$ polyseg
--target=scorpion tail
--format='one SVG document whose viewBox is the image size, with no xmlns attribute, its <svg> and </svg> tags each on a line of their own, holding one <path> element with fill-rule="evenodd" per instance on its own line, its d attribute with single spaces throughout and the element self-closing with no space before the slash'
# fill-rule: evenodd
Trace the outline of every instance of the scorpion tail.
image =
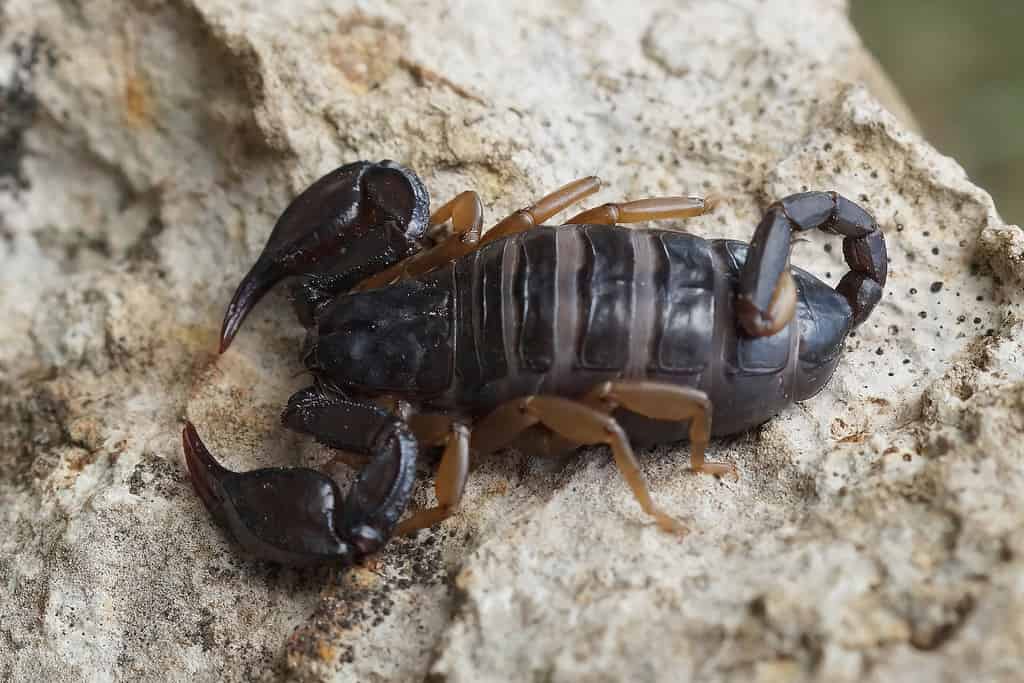
<svg viewBox="0 0 1024 683">
<path fill-rule="evenodd" d="M 220 351 L 226 350 L 249 312 L 269 290 L 283 278 L 298 275 L 317 275 L 336 292 L 346 291 L 363 279 L 396 263 L 420 248 L 419 241 L 428 228 L 429 199 L 424 185 L 413 172 L 391 161 L 372 162 L 360 161 L 338 168 L 319 179 L 292 201 L 278 220 L 258 260 L 239 285 L 226 312 L 221 331 Z"/>
<path fill-rule="evenodd" d="M 887 253 L 883 235 L 873 217 L 861 207 L 835 192 L 806 192 L 789 196 L 771 205 L 755 231 L 746 260 L 740 275 L 736 306 L 739 323 L 750 336 L 772 335 L 786 325 L 794 314 L 795 306 L 779 304 L 783 298 L 795 304 L 795 289 L 788 271 L 792 233 L 818 228 L 844 237 L 843 248 L 845 259 L 851 270 L 842 279 L 836 289 L 848 301 L 853 314 L 852 323 L 855 328 L 866 319 L 881 298 L 887 275 Z"/>
<path fill-rule="evenodd" d="M 368 452 L 374 457 L 360 473 L 347 497 L 343 497 L 335 481 L 316 470 L 301 468 L 270 468 L 238 473 L 223 468 L 208 451 L 190 422 L 183 430 L 183 447 L 190 477 L 197 492 L 214 518 L 253 556 L 276 563 L 299 566 L 331 561 L 352 562 L 379 549 L 389 538 L 411 495 L 418 451 L 416 441 L 403 422 L 372 405 L 353 402 L 310 388 L 293 396 L 283 416 L 284 423 L 293 429 L 316 433 L 321 442 L 339 448 Z"/>
</svg>

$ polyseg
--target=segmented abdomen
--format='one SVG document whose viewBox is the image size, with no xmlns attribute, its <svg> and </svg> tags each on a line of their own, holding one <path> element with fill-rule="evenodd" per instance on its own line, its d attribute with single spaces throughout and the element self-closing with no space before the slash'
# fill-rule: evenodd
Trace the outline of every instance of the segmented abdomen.
<svg viewBox="0 0 1024 683">
<path fill-rule="evenodd" d="M 773 337 L 758 339 L 738 337 L 731 304 L 738 268 L 737 243 L 707 241 L 686 233 L 601 226 L 540 227 L 484 246 L 455 264 L 455 376 L 452 399 L 481 413 L 506 400 L 533 393 L 580 396 L 602 381 L 619 378 L 648 379 L 700 388 L 708 393 L 715 406 L 714 432 L 735 432 L 769 417 L 790 401 L 796 325 L 791 325 Z"/>
</svg>

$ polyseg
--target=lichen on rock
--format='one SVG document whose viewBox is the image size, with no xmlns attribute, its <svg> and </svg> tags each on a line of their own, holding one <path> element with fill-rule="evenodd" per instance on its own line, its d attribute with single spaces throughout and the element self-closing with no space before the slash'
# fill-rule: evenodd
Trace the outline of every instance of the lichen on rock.
<svg viewBox="0 0 1024 683">
<path fill-rule="evenodd" d="M 240 3 L 223 0 L 164 0 L 142 3 L 7 0 L 0 4 L 0 526 L 0 680 L 402 681 L 655 680 L 749 681 L 1018 680 L 1024 668 L 1022 565 L 1024 554 L 1024 231 L 1001 220 L 989 196 L 918 136 L 851 29 L 842 1 L 698 1 L 471 3 Z M 654 497 L 693 529 L 684 539 L 667 536 L 648 521 L 601 448 L 558 463 L 511 451 L 487 459 L 474 470 L 460 512 L 434 530 L 392 544 L 357 569 L 284 570 L 247 561 L 213 523 L 191 489 L 181 460 L 180 426 L 189 416 L 231 468 L 326 463 L 330 453 L 277 425 L 282 402 L 303 382 L 296 357 L 302 335 L 283 294 L 272 294 L 257 308 L 227 355 L 215 354 L 223 307 L 290 197 L 327 170 L 358 158 L 399 160 L 422 175 L 437 205 L 464 189 L 476 189 L 494 220 L 571 179 L 598 173 L 607 184 L 595 201 L 715 191 L 726 199 L 714 214 L 679 225 L 699 235 L 747 239 L 770 200 L 805 189 L 834 189 L 872 209 L 885 233 L 892 263 L 883 302 L 853 338 L 828 389 L 751 433 L 713 442 L 710 455 L 738 465 L 739 482 L 690 475 L 685 444 L 642 453 Z M 835 238 L 816 233 L 794 247 L 793 262 L 835 283 L 846 269 Z M 433 497 L 429 475 L 417 487 L 416 505 Z"/>
</svg>

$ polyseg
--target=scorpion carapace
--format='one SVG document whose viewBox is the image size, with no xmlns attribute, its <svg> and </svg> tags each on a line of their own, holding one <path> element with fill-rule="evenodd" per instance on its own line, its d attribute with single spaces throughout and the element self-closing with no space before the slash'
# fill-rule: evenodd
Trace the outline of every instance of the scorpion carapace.
<svg viewBox="0 0 1024 683">
<path fill-rule="evenodd" d="M 241 283 L 225 317 L 221 350 L 226 349 L 248 310 L 278 279 L 297 276 L 292 294 L 297 316 L 308 332 L 301 358 L 316 383 L 291 397 L 282 423 L 362 461 L 362 470 L 345 499 L 331 479 L 314 470 L 273 468 L 237 474 L 216 463 L 189 422 L 182 439 L 194 487 L 214 516 L 255 556 L 287 564 L 357 559 L 380 548 L 392 534 L 413 532 L 445 519 L 459 506 L 472 454 L 485 454 L 514 444 L 543 453 L 560 453 L 588 444 L 606 444 L 641 507 L 668 531 L 684 527 L 654 503 L 630 445 L 689 440 L 692 469 L 713 474 L 735 474 L 735 466 L 703 459 L 709 437 L 752 428 L 823 388 L 837 366 L 846 334 L 867 317 L 881 298 L 887 271 L 885 241 L 874 220 L 859 206 L 832 192 L 804 192 L 771 204 L 750 243 L 702 239 L 679 231 L 630 229 L 620 224 L 701 215 L 714 203 L 698 197 L 670 197 L 599 206 L 554 227 L 543 223 L 600 187 L 596 177 L 577 180 L 482 232 L 482 206 L 475 192 L 463 192 L 429 217 L 427 193 L 414 174 L 392 162 L 361 162 L 343 167 L 318 181 L 285 211 L 256 265 Z M 792 232 L 814 228 L 842 235 L 849 271 L 835 289 L 789 263 Z M 437 505 L 400 519 L 410 499 L 419 448 L 441 447 L 435 486 Z"/>
</svg>

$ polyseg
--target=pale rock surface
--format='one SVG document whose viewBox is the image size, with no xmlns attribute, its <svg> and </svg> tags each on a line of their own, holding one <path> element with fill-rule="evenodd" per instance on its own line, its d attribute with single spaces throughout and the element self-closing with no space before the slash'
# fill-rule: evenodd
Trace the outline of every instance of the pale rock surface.
<svg viewBox="0 0 1024 683">
<path fill-rule="evenodd" d="M 450 2 L 61 1 L 5 0 L 0 12 L 0 680 L 417 681 L 1017 681 L 1024 662 L 1024 234 L 1001 221 L 988 195 L 887 111 L 903 111 L 847 23 L 844 2 L 823 0 Z M 693 528 L 684 539 L 664 535 L 643 516 L 603 450 L 558 464 L 511 452 L 488 460 L 473 473 L 462 511 L 434 531 L 391 543 L 375 561 L 357 569 L 296 572 L 247 562 L 209 519 L 185 477 L 178 436 L 185 415 L 198 423 L 213 449 L 232 467 L 325 463 L 329 453 L 278 427 L 279 408 L 297 386 L 299 330 L 281 293 L 267 297 L 223 358 L 214 352 L 222 309 L 289 198 L 321 173 L 358 158 L 400 160 L 420 172 L 438 203 L 467 187 L 477 189 L 494 219 L 573 178 L 598 172 L 609 184 L 596 201 L 714 190 L 729 199 L 714 215 L 685 224 L 695 234 L 746 239 L 771 199 L 808 188 L 835 189 L 873 209 L 887 236 L 892 268 L 883 303 L 853 339 L 828 390 L 751 433 L 716 442 L 710 455 L 738 464 L 739 482 L 690 475 L 684 446 L 655 448 L 644 460 L 656 499 Z M 835 283 L 845 269 L 837 240 L 816 233 L 795 248 L 794 261 Z M 418 505 L 433 498 L 428 477 L 417 490 Z"/>
</svg>

